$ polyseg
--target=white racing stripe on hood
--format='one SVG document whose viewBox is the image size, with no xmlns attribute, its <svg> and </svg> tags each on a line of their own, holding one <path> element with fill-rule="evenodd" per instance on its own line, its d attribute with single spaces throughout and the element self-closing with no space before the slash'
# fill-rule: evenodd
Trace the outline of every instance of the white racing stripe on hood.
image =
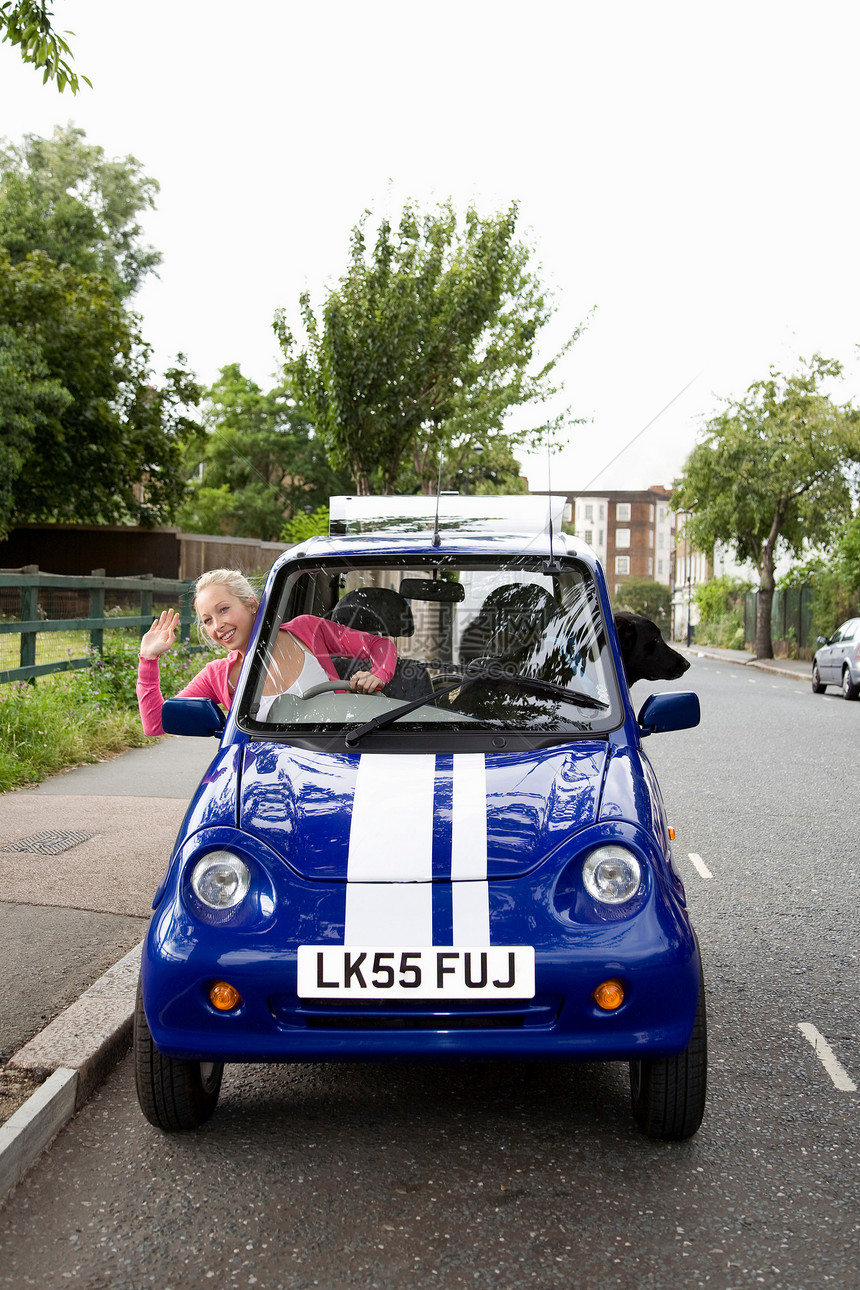
<svg viewBox="0 0 860 1290">
<path fill-rule="evenodd" d="M 430 755 L 396 757 L 364 753 L 359 760 L 350 833 L 347 874 L 345 943 L 349 945 L 405 945 L 426 946 L 433 944 L 432 846 L 436 756 Z M 490 944 L 487 868 L 487 809 L 485 756 L 461 753 L 453 756 L 451 857 L 453 945 L 478 946 Z"/>
<path fill-rule="evenodd" d="M 432 883 L 347 883 L 346 895 L 345 944 L 384 947 L 391 946 L 424 947 L 432 945 Z"/>
<path fill-rule="evenodd" d="M 426 946 L 432 944 L 432 835 L 436 756 L 430 755 L 396 757 L 377 754 L 360 755 L 351 820 L 347 872 L 345 943 L 349 945 L 396 944 Z"/>
<path fill-rule="evenodd" d="M 453 761 L 452 858 L 453 944 L 459 946 L 490 945 L 489 916 L 489 896 L 487 878 L 487 801 L 485 756 L 472 754 L 454 754 Z"/>
</svg>

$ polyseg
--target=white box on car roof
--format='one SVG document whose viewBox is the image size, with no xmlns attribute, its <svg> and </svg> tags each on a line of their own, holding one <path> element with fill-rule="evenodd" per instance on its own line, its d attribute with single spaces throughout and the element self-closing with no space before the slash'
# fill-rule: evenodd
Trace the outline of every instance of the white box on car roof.
<svg viewBox="0 0 860 1290">
<path fill-rule="evenodd" d="M 548 533 L 550 515 L 553 534 L 561 535 L 565 498 L 524 495 L 465 496 L 458 494 L 442 493 L 438 500 L 440 527 L 449 532 L 455 531 L 475 533 L 515 535 L 527 538 Z M 436 496 L 335 496 L 330 498 L 330 535 L 376 532 L 414 534 L 433 530 L 437 504 Z"/>
</svg>

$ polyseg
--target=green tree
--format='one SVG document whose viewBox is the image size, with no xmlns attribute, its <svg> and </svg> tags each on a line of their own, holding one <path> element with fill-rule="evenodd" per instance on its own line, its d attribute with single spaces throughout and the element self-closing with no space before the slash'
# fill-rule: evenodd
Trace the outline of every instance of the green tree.
<svg viewBox="0 0 860 1290">
<path fill-rule="evenodd" d="M 53 78 L 60 93 L 68 86 L 74 95 L 78 92 L 80 79 L 91 87 L 91 83 L 86 76 L 78 77 L 67 60 L 72 57 L 71 49 L 63 37 L 75 33 L 68 31 L 61 35 L 54 30 L 52 22 L 53 13 L 44 0 L 0 0 L 0 39 L 18 46 L 22 60 L 43 71 L 43 84 Z"/>
<path fill-rule="evenodd" d="M 805 586 L 812 588 L 812 636 L 829 636 L 842 621 L 857 616 L 860 611 L 860 513 L 856 513 L 838 542 L 826 552 L 815 552 L 802 561 L 794 564 L 779 580 L 778 587 L 782 589 L 797 589 Z"/>
<path fill-rule="evenodd" d="M 327 503 L 329 495 L 350 490 L 347 478 L 331 470 L 321 441 L 312 434 L 310 422 L 283 385 L 266 392 L 242 373 L 238 363 L 222 367 L 220 376 L 207 393 L 202 416 L 207 433 L 198 453 L 187 464 L 199 475 L 180 514 L 180 521 L 189 531 L 230 534 L 272 541 L 280 538 L 286 520 Z"/>
<path fill-rule="evenodd" d="M 293 544 L 302 542 L 313 536 L 327 536 L 329 532 L 329 505 L 323 505 L 309 513 L 300 513 L 293 517 L 285 526 L 281 535 L 281 540 Z"/>
<path fill-rule="evenodd" d="M 755 656 L 772 658 L 771 623 L 775 562 L 780 546 L 799 555 L 805 545 L 828 544 L 851 516 L 854 467 L 860 456 L 857 413 L 850 405 L 838 406 L 821 387 L 841 374 L 841 364 L 816 355 L 791 376 L 772 370 L 768 379 L 752 384 L 742 400 L 732 401 L 706 425 L 703 440 L 693 449 L 675 486 L 675 506 L 695 512 L 688 524 L 692 542 L 706 552 L 718 541 L 731 545 L 741 561 L 754 564 L 759 580 Z"/>
<path fill-rule="evenodd" d="M 613 608 L 618 611 L 623 611 L 640 614 L 661 625 L 668 622 L 671 608 L 671 595 L 668 587 L 649 579 L 641 577 L 631 577 L 620 584 L 613 600 Z"/>
<path fill-rule="evenodd" d="M 104 276 L 82 274 L 37 252 L 15 265 L 0 251 L 0 410 L 12 410 L 12 435 L 4 444 L 4 463 L 9 469 L 4 485 L 0 526 L 5 530 L 11 522 L 65 521 L 86 523 L 129 522 L 149 524 L 171 520 L 186 489 L 181 467 L 184 445 L 199 429 L 187 413 L 200 396 L 197 386 L 180 361 L 157 386 L 150 371 L 150 351 L 139 335 L 136 318 L 126 312 Z"/>
<path fill-rule="evenodd" d="M 436 489 L 440 452 L 443 456 L 443 488 L 468 472 L 479 455 L 500 443 L 510 453 L 515 445 L 531 443 L 556 427 L 560 417 L 517 433 L 503 433 L 510 409 L 545 402 L 557 392 L 549 378 L 566 347 L 536 371 L 532 371 L 539 335 L 554 310 L 530 265 L 531 249 L 516 239 L 517 206 L 484 220 L 471 207 L 461 222 L 449 201 L 422 217 L 414 205 L 406 205 L 397 228 L 382 220 L 372 250 L 368 249 L 364 220 L 352 230 L 349 267 L 337 286 L 328 293 L 318 321 L 306 293 L 299 302 L 308 344 L 300 350 L 281 310 L 274 323 L 285 355 L 285 369 L 301 403 L 306 407 L 336 469 L 346 472 L 360 494 L 368 494 L 372 484 L 387 492 L 415 483 L 428 494 Z"/>
<path fill-rule="evenodd" d="M 697 641 L 723 648 L 742 649 L 744 645 L 745 629 L 744 606 L 745 595 L 751 584 L 742 580 L 722 576 L 713 578 L 697 587 L 695 597 L 700 617 L 696 632 Z"/>
<path fill-rule="evenodd" d="M 7 530 L 14 506 L 13 486 L 24 466 L 37 430 L 65 410 L 71 400 L 69 393 L 58 381 L 52 380 L 38 345 L 26 337 L 17 334 L 9 324 L 0 322 L 0 424 L 2 431 L 0 438 L 0 536 Z"/>
<path fill-rule="evenodd" d="M 130 155 L 120 159 L 107 159 L 101 146 L 87 144 L 84 130 L 70 125 L 56 128 L 49 139 L 27 134 L 20 145 L 5 144 L 0 150 L 0 246 L 4 246 L 14 265 L 34 251 L 42 251 L 59 264 L 68 264 L 81 273 L 103 273 L 120 300 L 132 295 L 161 261 L 161 254 L 143 242 L 139 214 L 153 207 L 159 186 L 155 180 L 143 174 L 140 162 Z"/>
</svg>

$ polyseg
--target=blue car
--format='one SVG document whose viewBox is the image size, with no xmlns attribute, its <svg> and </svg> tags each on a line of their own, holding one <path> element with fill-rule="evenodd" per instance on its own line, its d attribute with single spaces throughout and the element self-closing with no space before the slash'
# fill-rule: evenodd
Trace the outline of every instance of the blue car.
<svg viewBox="0 0 860 1290">
<path fill-rule="evenodd" d="M 219 748 L 191 803 L 157 894 L 143 954 L 134 1043 L 138 1098 L 148 1120 L 165 1130 L 196 1128 L 216 1109 L 224 1063 L 497 1059 L 628 1062 L 634 1120 L 651 1137 L 682 1140 L 699 1129 L 706 1095 L 706 1022 L 702 967 L 656 778 L 642 747 L 643 736 L 697 725 L 700 705 L 692 692 L 653 693 L 635 715 L 602 569 L 592 551 L 547 522 L 546 499 L 441 497 L 430 499 L 332 499 L 332 536 L 309 539 L 280 557 L 268 578 L 230 713 L 206 699 L 168 700 L 162 722 L 170 733 L 218 737 Z M 339 641 L 374 640 L 388 663 L 383 689 L 352 693 L 348 679 L 369 665 L 357 652 L 323 658 L 326 680 L 284 687 L 276 663 L 289 624 L 304 617 L 337 625 Z"/>
</svg>

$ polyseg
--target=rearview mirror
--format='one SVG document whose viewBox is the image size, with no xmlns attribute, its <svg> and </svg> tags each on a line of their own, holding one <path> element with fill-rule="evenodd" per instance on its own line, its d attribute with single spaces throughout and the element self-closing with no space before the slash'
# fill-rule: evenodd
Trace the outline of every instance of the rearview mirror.
<svg viewBox="0 0 860 1290">
<path fill-rule="evenodd" d="M 420 600 L 438 603 L 461 603 L 465 598 L 465 588 L 462 584 L 445 580 L 436 580 L 409 578 L 405 578 L 401 580 L 399 591 L 401 595 L 408 599 Z"/>
<path fill-rule="evenodd" d="M 678 691 L 653 694 L 648 698 L 639 712 L 638 721 L 643 737 L 650 734 L 696 727 L 700 721 L 700 706 L 698 696 L 693 692 Z"/>
</svg>

